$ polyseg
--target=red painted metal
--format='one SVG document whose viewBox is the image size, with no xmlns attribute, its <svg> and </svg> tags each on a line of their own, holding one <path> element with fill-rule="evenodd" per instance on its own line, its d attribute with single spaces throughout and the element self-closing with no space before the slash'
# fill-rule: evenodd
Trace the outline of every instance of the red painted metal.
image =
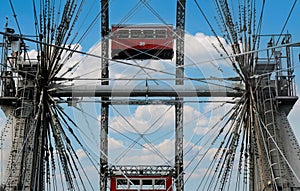
<svg viewBox="0 0 300 191">
<path fill-rule="evenodd" d="M 112 34 L 111 53 L 113 59 L 172 59 L 174 54 L 173 46 L 174 44 L 173 31 L 173 27 L 170 25 L 112 25 Z"/>
</svg>

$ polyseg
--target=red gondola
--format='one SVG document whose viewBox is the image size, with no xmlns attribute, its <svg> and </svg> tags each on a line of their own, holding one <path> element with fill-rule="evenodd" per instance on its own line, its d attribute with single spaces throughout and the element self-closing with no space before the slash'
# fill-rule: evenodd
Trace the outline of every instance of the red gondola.
<svg viewBox="0 0 300 191">
<path fill-rule="evenodd" d="M 173 33 L 173 25 L 112 25 L 112 34 L 111 53 L 112 59 L 127 59 L 125 60 L 134 59 L 172 59 L 174 54 L 173 46 L 174 42 Z"/>
</svg>

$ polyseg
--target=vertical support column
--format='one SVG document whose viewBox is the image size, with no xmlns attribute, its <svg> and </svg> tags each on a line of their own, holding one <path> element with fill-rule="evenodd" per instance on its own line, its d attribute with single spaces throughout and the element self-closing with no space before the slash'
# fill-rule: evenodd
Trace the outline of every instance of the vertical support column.
<svg viewBox="0 0 300 191">
<path fill-rule="evenodd" d="M 0 46 L 0 47 L 4 48 L 2 49 L 3 53 L 2 51 L 3 60 L 2 58 L 1 63 L 2 61 L 1 66 L 1 71 L 0 69 L 1 74 L 1 76 L 4 71 L 7 71 L 7 65 L 8 49 L 8 37 L 5 35 L 3 35 L 3 42 Z M 8 17 L 6 17 L 5 32 L 6 33 L 14 34 L 14 30 L 10 28 L 8 28 Z"/>
<path fill-rule="evenodd" d="M 251 111 L 250 116 L 251 114 L 248 126 L 249 136 L 250 141 L 248 153 L 249 160 L 249 191 L 255 191 L 255 186 L 254 182 L 256 181 L 256 177 L 254 172 L 255 168 L 255 165 L 260 165 L 255 163 L 256 158 L 255 160 L 256 155 L 255 151 L 255 147 L 254 145 L 256 142 L 253 132 L 255 131 L 253 130 L 254 124 L 255 126 L 253 115 L 254 117 L 254 113 L 251 112 L 253 111 L 252 104 L 249 104 L 250 107 L 249 107 L 248 111 Z M 245 160 L 247 160 L 248 158 L 247 159 L 245 155 Z"/>
<path fill-rule="evenodd" d="M 107 159 L 108 153 L 108 121 L 109 109 L 109 105 L 107 104 L 102 103 L 101 106 L 101 115 L 100 146 L 100 151 L 101 149 L 100 158 L 100 191 L 105 191 L 107 190 L 107 186 L 108 158 Z M 109 72 L 108 68 L 109 62 L 107 58 L 109 57 L 108 52 L 109 43 L 108 39 L 109 29 L 109 4 L 108 0 L 101 0 L 101 34 L 102 38 L 101 51 L 101 66 L 102 70 L 101 74 L 101 78 L 104 79 L 101 83 L 101 85 L 109 85 L 109 84 L 108 80 L 104 80 L 109 78 Z M 102 101 L 108 100 L 108 97 L 102 97 Z"/>
<path fill-rule="evenodd" d="M 183 162 L 183 102 L 183 98 L 176 98 L 178 102 L 175 107 L 175 116 L 176 120 L 175 127 L 175 174 L 176 182 L 175 180 L 176 191 L 184 191 L 184 185 Z M 179 67 L 184 65 L 184 46 L 185 24 L 185 14 L 186 0 L 177 0 L 176 23 L 176 79 L 176 85 L 183 85 L 184 83 L 183 79 L 184 75 L 184 67 Z"/>
<path fill-rule="evenodd" d="M 185 25 L 185 14 L 186 0 L 177 0 L 177 4 L 176 21 L 176 78 L 182 78 L 176 80 L 176 85 L 183 85 L 183 81 L 182 79 L 184 76 L 184 69 L 183 67 L 179 67 L 184 65 L 184 45 Z"/>
<path fill-rule="evenodd" d="M 8 58 L 7 60 L 8 54 L 8 37 L 4 35 L 3 36 L 3 41 L 0 45 L 0 46 L 2 49 L 2 57 L 0 63 L 1 61 L 0 69 L 0 73 L 1 77 L 5 76 L 6 75 L 5 73 L 7 70 L 7 66 Z M 6 87 L 3 84 L 5 83 L 1 83 L 1 96 L 6 96 L 4 92 L 5 92 Z M 5 33 L 9 33 L 9 28 L 7 28 L 7 25 L 9 24 L 6 23 Z"/>
<path fill-rule="evenodd" d="M 184 189 L 184 183 L 183 164 L 183 102 L 182 104 L 183 99 L 181 98 L 177 98 L 178 102 L 175 106 L 175 115 L 176 119 L 175 128 L 175 174 L 176 182 L 175 180 L 176 191 L 183 191 Z"/>
</svg>

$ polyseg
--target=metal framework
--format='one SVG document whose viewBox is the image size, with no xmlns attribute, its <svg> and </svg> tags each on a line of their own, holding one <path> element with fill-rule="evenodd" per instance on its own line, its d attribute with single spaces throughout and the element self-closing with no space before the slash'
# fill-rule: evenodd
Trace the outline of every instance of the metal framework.
<svg viewBox="0 0 300 191">
<path fill-rule="evenodd" d="M 72 166 L 68 160 L 72 155 L 63 154 L 70 146 L 68 139 L 57 116 L 61 114 L 54 106 L 61 101 L 60 97 L 68 97 L 67 102 L 71 105 L 78 100 L 78 97 L 100 97 L 101 106 L 100 133 L 100 191 L 107 191 L 108 177 L 121 175 L 136 176 L 172 176 L 175 181 L 176 191 L 184 191 L 183 133 L 184 97 L 238 97 L 237 102 L 247 105 L 247 112 L 236 126 L 243 120 L 245 126 L 243 130 L 249 134 L 246 151 L 243 155 L 248 176 L 249 180 L 249 191 L 300 191 L 300 147 L 287 120 L 287 116 L 297 100 L 295 89 L 293 63 L 291 57 L 291 46 L 286 45 L 284 49 L 269 48 L 266 52 L 266 58 L 257 58 L 254 63 L 253 55 L 250 55 L 251 69 L 246 76 L 246 87 L 235 84 L 224 86 L 213 83 L 201 86 L 189 86 L 184 83 L 184 47 L 186 0 L 177 0 L 175 37 L 176 41 L 176 70 L 174 86 L 164 86 L 148 85 L 147 80 L 144 86 L 114 86 L 109 83 L 109 0 L 101 0 L 101 34 L 102 38 L 101 55 L 101 85 L 93 86 L 65 86 L 58 84 L 49 85 L 47 80 L 51 81 L 54 74 L 48 75 L 47 67 L 51 67 L 53 72 L 60 68 L 59 61 L 63 49 L 56 50 L 60 46 L 48 48 L 47 43 L 40 43 L 41 49 L 39 65 L 35 62 L 27 62 L 20 58 L 20 51 L 25 52 L 26 47 L 21 38 L 14 38 L 12 29 L 6 28 L 4 42 L 0 44 L 3 49 L 3 56 L 1 72 L 2 87 L 0 100 L 0 104 L 7 117 L 12 122 L 6 126 L 14 127 L 12 146 L 10 153 L 9 163 L 10 169 L 7 182 L 0 190 L 31 190 L 36 191 L 45 189 L 45 182 L 50 179 L 50 163 L 55 164 L 54 148 L 60 157 L 62 170 L 66 178 L 67 186 L 70 191 L 74 189 L 73 175 L 68 165 Z M 108 157 L 109 107 L 112 104 L 127 105 L 175 105 L 175 166 L 108 166 Z M 224 173 L 220 182 L 224 183 L 228 180 L 239 137 L 238 127 L 232 132 L 233 141 L 229 142 L 223 153 L 227 152 L 224 161 Z M 242 52 L 237 41 L 237 36 L 226 1 L 219 1 L 220 5 L 226 12 L 226 17 L 236 53 Z M 51 59 L 46 56 L 52 51 L 56 53 L 58 60 L 48 63 Z M 284 37 L 284 43 L 289 44 L 291 38 L 289 34 L 279 34 Z M 119 97 L 140 97 L 140 100 L 118 100 Z M 246 71 L 245 64 L 248 58 L 248 54 L 242 62 L 242 72 Z M 276 35 L 272 35 L 269 47 L 273 47 Z M 173 97 L 169 99 L 154 99 L 154 97 Z M 46 143 L 55 140 L 55 147 Z M 241 57 L 237 57 L 237 65 L 241 61 Z M 19 76 L 18 80 L 14 79 L 14 74 Z M 54 135 L 52 139 L 48 138 L 50 134 Z M 11 70 L 6 63 L 11 63 Z M 51 125 L 53 131 L 49 133 Z M 222 190 L 225 183 L 219 188 Z M 70 23 L 66 17 L 65 22 Z M 153 99 L 142 100 L 149 97 Z M 14 50 L 16 43 L 18 48 Z M 42 160 L 48 160 L 47 164 Z M 41 37 L 41 41 L 45 40 Z"/>
<path fill-rule="evenodd" d="M 105 103 L 101 103 L 101 119 L 100 144 L 100 150 L 102 151 L 100 155 L 100 190 L 102 191 L 106 191 L 107 189 L 108 166 L 108 137 L 109 111 L 109 104 Z M 101 58 L 101 77 L 104 79 L 108 79 L 109 77 L 109 62 L 107 58 L 109 58 L 109 41 L 108 37 L 109 31 L 109 1 L 107 0 L 101 0 L 101 34 L 102 38 L 101 51 L 102 60 Z M 100 85 L 104 86 L 109 85 L 109 81 L 105 80 L 103 80 Z M 106 101 L 109 99 L 105 96 L 101 97 L 102 101 Z"/>
<path fill-rule="evenodd" d="M 179 191 L 184 190 L 184 174 L 183 170 L 184 166 L 183 161 L 183 102 L 182 104 L 183 98 L 179 97 L 175 99 L 180 102 L 175 105 L 175 163 L 175 182 L 176 190 Z M 184 49 L 185 27 L 185 20 L 186 4 L 186 0 L 177 0 L 176 21 L 176 76 L 179 80 L 176 80 L 176 85 L 184 85 L 184 81 L 179 79 L 184 78 L 184 64 Z"/>
<path fill-rule="evenodd" d="M 172 166 L 162 166 L 164 165 L 156 166 L 148 166 L 142 165 L 134 166 L 125 165 L 121 166 L 112 166 L 109 168 L 109 172 L 110 176 L 118 175 L 135 176 L 145 175 L 148 176 L 173 176 L 174 172 L 173 173 L 174 169 Z"/>
<path fill-rule="evenodd" d="M 295 140 L 295 135 L 292 134 L 290 125 L 287 120 L 287 116 L 290 111 L 298 99 L 295 93 L 294 82 L 293 65 L 292 60 L 290 55 L 291 47 L 287 46 L 284 50 L 279 50 L 273 49 L 267 52 L 267 58 L 259 58 L 255 67 L 255 75 L 262 75 L 262 77 L 253 82 L 258 84 L 259 90 L 257 94 L 257 99 L 259 104 L 259 110 L 261 121 L 256 122 L 262 126 L 261 130 L 256 132 L 256 136 L 258 139 L 257 145 L 252 144 L 251 149 L 253 153 L 258 152 L 261 157 L 259 158 L 252 155 L 251 161 L 252 167 L 250 168 L 251 178 L 250 190 L 267 190 L 265 191 L 282 190 L 287 191 L 300 189 L 300 184 L 297 179 L 300 175 L 299 170 L 300 158 L 296 159 L 293 156 L 296 152 L 299 156 L 299 144 Z M 280 68 L 273 78 L 271 75 L 276 68 Z M 290 39 L 289 34 L 285 34 L 283 39 L 288 39 Z M 273 38 L 277 35 L 267 36 L 271 38 L 271 42 L 276 40 Z M 288 69 L 283 72 L 282 70 L 283 66 Z M 289 44 L 289 40 L 285 41 Z M 273 45 L 269 43 L 269 47 Z"/>
<path fill-rule="evenodd" d="M 165 96 L 174 97 L 206 97 L 210 96 L 215 97 L 239 97 L 243 95 L 243 87 L 237 84 L 233 84 L 230 86 L 225 87 L 221 85 L 199 86 L 185 86 L 181 85 L 169 86 L 154 86 L 156 85 L 148 86 L 118 86 L 95 86 L 91 85 L 83 86 L 74 86 L 76 87 L 68 86 L 53 86 L 51 91 L 51 95 L 59 97 L 85 97 L 96 96 L 127 97 L 144 97 L 148 96 L 155 97 Z"/>
<path fill-rule="evenodd" d="M 169 93 L 178 98 L 175 99 L 179 102 L 175 104 L 175 118 L 176 122 L 175 129 L 175 135 L 176 139 L 175 144 L 175 169 L 176 191 L 184 190 L 183 165 L 183 102 L 182 104 L 183 99 L 177 96 L 184 96 L 185 92 L 177 92 L 172 91 Z M 185 14 L 186 0 L 177 0 L 176 23 L 176 78 L 181 78 L 181 80 L 176 80 L 176 85 L 184 85 L 184 71 L 183 67 L 179 67 L 184 65 L 184 45 L 185 23 Z M 101 105 L 101 144 L 100 149 L 105 153 L 101 153 L 100 166 L 101 166 L 100 173 L 100 187 L 102 191 L 106 190 L 107 184 L 107 169 L 108 165 L 107 161 L 108 141 L 107 137 L 108 131 L 108 119 L 109 105 L 105 103 L 109 99 L 106 97 L 102 97 L 102 101 L 105 101 Z M 108 67 L 109 63 L 108 59 L 108 45 L 109 23 L 109 11 L 108 13 L 109 2 L 106 0 L 101 0 L 101 31 L 103 43 L 102 44 L 102 50 L 101 55 L 103 58 L 101 59 L 102 63 L 102 78 L 107 79 L 109 78 L 109 74 Z M 126 96 L 130 95 L 143 96 L 153 96 L 152 93 L 153 91 L 146 90 L 143 87 L 141 92 L 136 94 L 135 95 L 135 91 L 129 92 L 125 90 L 119 90 L 114 87 L 114 88 L 106 92 L 106 94 L 111 94 L 108 96 Z M 75 93 L 73 88 L 72 93 L 74 95 L 79 96 L 80 92 L 84 94 L 91 91 L 84 90 L 80 90 Z M 161 90 L 157 91 L 157 96 L 162 96 L 162 92 L 165 92 Z M 101 95 L 100 91 L 94 90 L 95 95 Z M 101 85 L 109 85 L 107 81 L 103 81 Z M 226 94 L 226 92 L 222 92 L 221 94 Z M 211 94 L 209 91 L 206 93 Z M 105 94 L 105 90 L 102 94 Z M 69 91 L 65 91 L 66 93 Z"/>
</svg>

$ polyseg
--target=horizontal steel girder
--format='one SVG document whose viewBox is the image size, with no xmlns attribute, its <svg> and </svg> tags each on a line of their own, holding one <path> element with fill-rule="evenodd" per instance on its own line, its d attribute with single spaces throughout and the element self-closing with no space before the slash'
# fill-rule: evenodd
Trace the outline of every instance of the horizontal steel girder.
<svg viewBox="0 0 300 191">
<path fill-rule="evenodd" d="M 66 86 L 58 85 L 54 85 L 47 91 L 54 97 L 241 97 L 244 91 L 239 85 L 225 86 L 227 87 L 217 85 L 201 86 L 182 85 L 164 86 L 155 85 L 149 86 L 143 86 L 139 85 L 135 86 L 126 85 L 122 86 L 110 85 L 74 85 Z"/>
</svg>

